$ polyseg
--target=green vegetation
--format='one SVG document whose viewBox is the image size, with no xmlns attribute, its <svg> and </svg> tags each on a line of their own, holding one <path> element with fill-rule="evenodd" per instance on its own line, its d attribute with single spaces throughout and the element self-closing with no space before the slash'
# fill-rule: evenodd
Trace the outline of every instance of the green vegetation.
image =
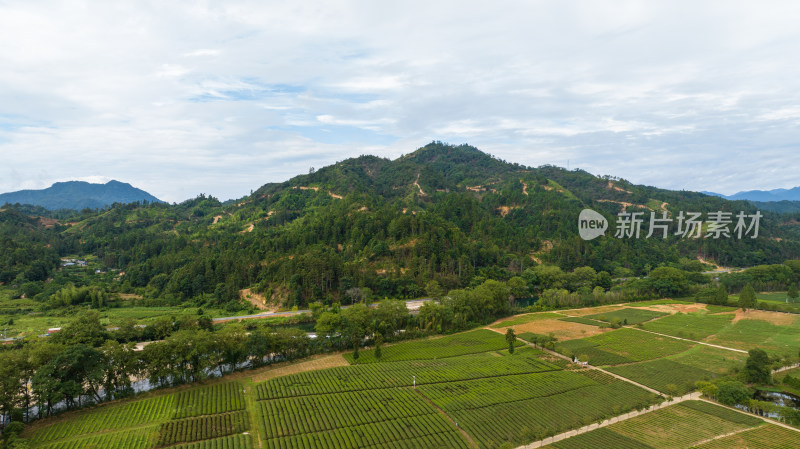
<svg viewBox="0 0 800 449">
<path fill-rule="evenodd" d="M 767 424 L 750 430 L 714 440 L 697 446 L 698 449 L 728 449 L 734 447 L 741 447 L 764 448 L 768 447 L 781 448 L 792 448 L 800 446 L 800 433 L 772 424 Z"/>
<path fill-rule="evenodd" d="M 583 317 L 568 317 L 564 318 L 559 318 L 560 321 L 572 322 L 577 323 L 595 326 L 605 326 L 606 323 L 599 321 Z"/>
<path fill-rule="evenodd" d="M 682 395 L 693 390 L 697 381 L 710 379 L 716 375 L 712 372 L 704 369 L 683 364 L 667 359 L 659 359 L 650 361 L 611 367 L 607 368 L 609 371 L 669 395 L 676 396 Z"/>
<path fill-rule="evenodd" d="M 732 314 L 715 315 L 707 313 L 698 312 L 689 314 L 679 313 L 664 317 L 655 321 L 644 323 L 643 329 L 668 335 L 695 340 L 702 340 L 712 335 L 717 333 L 725 327 L 730 325 L 733 318 Z"/>
<path fill-rule="evenodd" d="M 545 312 L 541 313 L 535 313 L 519 315 L 510 320 L 506 320 L 492 325 L 491 328 L 502 328 L 512 326 L 519 325 L 541 320 L 563 318 L 564 314 L 549 312 Z"/>
<path fill-rule="evenodd" d="M 441 337 L 399 343 L 382 348 L 380 361 L 376 358 L 374 349 L 359 351 L 358 364 L 420 359 L 433 359 L 485 352 L 493 350 L 499 350 L 509 347 L 503 334 L 484 329 L 477 330 Z M 351 363 L 355 363 L 352 354 L 348 353 L 343 356 Z M 524 343 L 518 342 L 518 346 Z"/>
<path fill-rule="evenodd" d="M 693 447 L 700 442 L 763 424 L 763 420 L 700 401 L 687 401 L 682 403 L 658 410 L 554 443 L 548 447 L 564 449 L 595 447 L 672 449 Z"/>
<path fill-rule="evenodd" d="M 557 351 L 568 356 L 574 356 L 593 365 L 614 365 L 634 362 L 655 359 L 682 352 L 690 348 L 694 344 L 684 341 L 660 336 L 634 329 L 624 328 L 586 338 L 561 342 L 556 344 Z"/>
<path fill-rule="evenodd" d="M 632 325 L 642 323 L 656 318 L 668 315 L 667 313 L 635 308 L 626 308 L 620 310 L 584 316 L 585 318 L 594 319 L 601 321 L 623 323 L 621 324 Z"/>
</svg>

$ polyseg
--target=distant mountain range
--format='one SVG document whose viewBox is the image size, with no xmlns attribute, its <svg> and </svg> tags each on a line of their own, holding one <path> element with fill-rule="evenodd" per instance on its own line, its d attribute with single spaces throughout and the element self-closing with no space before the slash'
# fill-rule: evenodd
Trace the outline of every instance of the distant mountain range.
<svg viewBox="0 0 800 449">
<path fill-rule="evenodd" d="M 0 194 L 0 206 L 7 203 L 14 204 L 28 204 L 43 207 L 50 210 L 68 209 L 79 210 L 88 208 L 95 209 L 102 209 L 115 203 L 150 202 L 163 202 L 154 196 L 127 183 L 112 180 L 104 184 L 96 184 L 80 181 L 58 182 L 45 189 L 37 190 L 24 190 Z"/>
<path fill-rule="evenodd" d="M 762 202 L 787 201 L 800 201 L 800 187 L 795 187 L 791 189 L 784 189 L 780 188 L 766 191 L 760 190 L 742 191 L 729 196 L 713 192 L 704 191 L 703 193 L 731 200 L 744 200 Z"/>
</svg>

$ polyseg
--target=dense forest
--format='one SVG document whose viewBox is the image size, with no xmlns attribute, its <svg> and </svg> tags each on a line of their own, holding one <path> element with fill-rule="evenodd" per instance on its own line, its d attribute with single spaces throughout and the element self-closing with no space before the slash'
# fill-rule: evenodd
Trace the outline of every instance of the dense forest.
<svg viewBox="0 0 800 449">
<path fill-rule="evenodd" d="M 697 257 L 722 265 L 743 267 L 778 263 L 800 257 L 800 214 L 762 213 L 758 238 L 686 238 L 670 232 L 667 238 L 644 238 L 651 215 L 676 217 L 681 211 L 755 213 L 757 209 L 749 202 L 734 202 L 694 192 L 665 190 L 633 184 L 620 179 L 550 166 L 532 168 L 502 161 L 467 145 L 455 146 L 435 142 L 392 161 L 368 155 L 349 159 L 281 183 L 266 184 L 243 199 L 223 203 L 205 194 L 179 204 L 117 204 L 107 209 L 69 214 L 64 211 L 48 213 L 26 206 L 6 205 L 0 213 L 0 282 L 48 307 L 88 303 L 113 293 L 139 294 L 143 305 L 182 305 L 239 308 L 240 289 L 249 288 L 277 305 L 305 307 L 312 302 L 349 304 L 358 299 L 413 298 L 427 295 L 426 285 L 433 280 L 446 291 L 474 287 L 490 279 L 504 282 L 528 272 L 535 266 L 554 266 L 568 273 L 583 267 L 616 278 L 643 277 L 660 266 L 698 272 L 704 266 Z M 618 212 L 643 212 L 642 238 L 614 238 L 613 233 L 587 242 L 578 237 L 577 217 L 584 207 L 601 212 L 613 226 Z M 96 258 L 102 269 L 77 277 L 61 271 L 62 258 Z M 549 286 L 532 282 L 532 296 Z"/>
</svg>

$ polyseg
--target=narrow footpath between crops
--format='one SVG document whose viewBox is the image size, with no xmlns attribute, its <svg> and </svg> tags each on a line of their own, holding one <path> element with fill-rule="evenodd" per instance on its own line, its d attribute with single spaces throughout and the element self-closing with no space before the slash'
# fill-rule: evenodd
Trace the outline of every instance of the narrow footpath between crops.
<svg viewBox="0 0 800 449">
<path fill-rule="evenodd" d="M 436 409 L 438 413 L 445 417 L 450 423 L 454 425 L 467 441 L 473 449 L 479 449 L 478 444 L 471 438 L 469 434 L 457 425 L 457 422 L 452 419 L 449 415 L 415 387 L 413 387 L 414 391 L 417 393 L 435 409 Z"/>
<path fill-rule="evenodd" d="M 664 334 L 643 329 L 633 326 L 624 326 L 624 327 L 641 331 L 657 335 L 674 339 L 681 340 L 694 343 L 708 346 L 731 351 L 743 353 L 748 353 L 748 351 L 717 345 L 695 340 L 692 340 L 680 337 Z"/>
<path fill-rule="evenodd" d="M 573 430 L 565 432 L 525 445 L 517 447 L 516 449 L 531 449 L 538 448 L 549 445 L 558 441 L 572 437 L 632 418 L 657 410 L 688 400 L 696 400 L 700 398 L 701 393 L 695 392 L 654 405 L 640 411 L 634 411 L 605 420 L 599 423 L 595 423 Z"/>
</svg>

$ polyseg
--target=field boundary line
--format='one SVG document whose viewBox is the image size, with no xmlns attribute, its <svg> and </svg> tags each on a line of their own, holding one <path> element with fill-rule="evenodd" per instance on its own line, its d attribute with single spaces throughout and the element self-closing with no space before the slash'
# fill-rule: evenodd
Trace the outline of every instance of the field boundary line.
<svg viewBox="0 0 800 449">
<path fill-rule="evenodd" d="M 595 423 L 565 432 L 537 441 L 525 445 L 519 446 L 515 449 L 531 449 L 540 448 L 565 439 L 569 438 L 601 428 L 636 417 L 674 405 L 689 400 L 695 400 L 699 399 L 701 394 L 697 392 L 689 394 L 653 405 L 643 410 L 639 411 L 635 410 L 618 416 L 607 419 L 599 423 Z"/>
<path fill-rule="evenodd" d="M 775 374 L 781 372 L 786 371 L 797 368 L 800 368 L 800 363 L 796 363 L 796 364 L 791 365 L 772 370 L 772 374 Z"/>
<path fill-rule="evenodd" d="M 706 398 L 700 397 L 699 400 L 732 410 L 746 415 L 756 417 L 768 423 L 772 424 L 792 430 L 796 432 L 800 433 L 800 429 L 773 419 L 755 414 L 733 407 L 726 405 L 720 403 Z"/>
<path fill-rule="evenodd" d="M 766 424 L 766 423 L 755 426 L 743 428 L 726 434 L 716 436 L 696 443 L 692 446 L 695 447 L 713 441 L 731 436 L 741 433 L 754 430 Z"/>
<path fill-rule="evenodd" d="M 624 326 L 624 327 L 641 331 L 657 335 L 685 341 L 703 345 L 717 348 L 731 351 L 743 353 L 747 354 L 749 352 L 744 350 L 726 347 L 724 346 L 712 344 L 695 340 L 692 340 L 680 337 L 669 335 L 647 330 L 632 326 Z"/>
<path fill-rule="evenodd" d="M 418 394 L 434 408 L 437 412 L 443 416 L 462 434 L 469 444 L 469 445 L 475 449 L 479 449 L 478 445 L 470 436 L 467 432 L 457 425 L 457 423 L 442 409 L 415 387 L 412 387 L 414 391 Z"/>
<path fill-rule="evenodd" d="M 595 366 L 587 364 L 586 368 L 596 370 L 615 378 L 635 385 L 659 396 L 663 396 L 664 393 L 624 377 Z M 545 352 L 571 362 L 574 362 L 571 358 L 552 350 L 536 346 L 529 342 L 518 337 L 516 338 L 533 348 Z M 501 333 L 498 329 L 496 332 Z"/>
</svg>

